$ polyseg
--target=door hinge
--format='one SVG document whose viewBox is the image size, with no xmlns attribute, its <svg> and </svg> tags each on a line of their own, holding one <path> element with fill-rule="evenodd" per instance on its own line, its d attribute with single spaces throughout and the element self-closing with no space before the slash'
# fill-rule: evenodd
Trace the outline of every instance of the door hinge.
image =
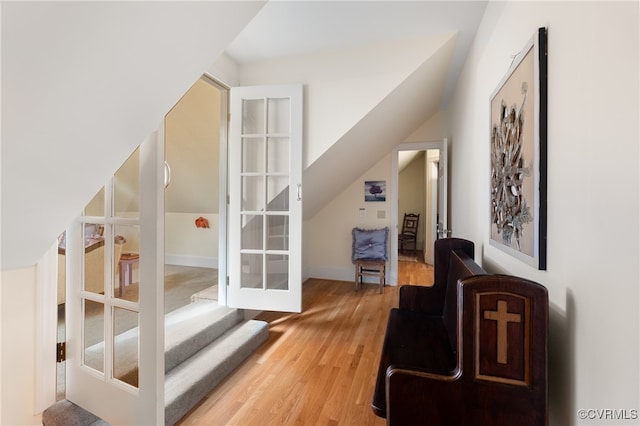
<svg viewBox="0 0 640 426">
<path fill-rule="evenodd" d="M 56 363 L 60 363 L 66 360 L 66 343 L 64 342 L 59 342 L 57 343 L 56 352 Z"/>
<path fill-rule="evenodd" d="M 230 276 L 226 276 L 226 286 L 228 287 L 230 282 L 229 277 Z"/>
</svg>

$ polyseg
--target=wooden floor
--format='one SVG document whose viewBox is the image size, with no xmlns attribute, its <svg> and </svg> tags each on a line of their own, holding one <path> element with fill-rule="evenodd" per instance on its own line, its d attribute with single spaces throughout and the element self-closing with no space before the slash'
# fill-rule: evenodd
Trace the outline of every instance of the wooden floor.
<svg viewBox="0 0 640 426">
<path fill-rule="evenodd" d="M 385 425 L 385 420 L 374 415 L 370 405 L 389 310 L 398 304 L 398 286 L 387 286 L 381 296 L 377 285 L 366 285 L 356 293 L 354 283 L 316 279 L 310 279 L 303 285 L 303 313 L 297 314 L 265 312 L 257 318 L 269 322 L 269 339 L 228 378 L 214 390 L 180 422 L 180 426 L 193 425 Z M 421 284 L 432 284 L 433 269 L 423 264 L 420 269 L 415 265 L 399 265 L 399 275 L 406 274 L 406 279 L 400 279 L 401 284 L 417 279 L 420 270 L 423 275 Z"/>
<path fill-rule="evenodd" d="M 433 269 L 432 265 L 428 265 L 419 259 L 423 259 L 423 255 L 421 251 L 418 251 L 415 257 L 415 260 L 409 261 L 398 261 L 398 281 L 400 284 L 425 285 L 431 285 L 433 282 Z"/>
</svg>

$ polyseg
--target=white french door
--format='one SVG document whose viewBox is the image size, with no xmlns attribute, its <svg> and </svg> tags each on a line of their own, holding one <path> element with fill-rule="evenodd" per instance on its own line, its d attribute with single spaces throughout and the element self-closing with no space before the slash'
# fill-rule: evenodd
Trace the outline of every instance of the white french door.
<svg viewBox="0 0 640 426">
<path fill-rule="evenodd" d="M 66 321 L 67 325 L 66 398 L 112 424 L 151 425 L 164 424 L 164 292 L 163 288 L 164 264 L 164 189 L 163 180 L 164 136 L 161 130 L 149 137 L 131 156 L 85 209 L 83 213 L 66 232 Z M 131 275 L 138 288 L 122 274 L 124 267 L 136 269 Z"/>
<path fill-rule="evenodd" d="M 302 108 L 303 90 L 302 85 L 234 87 L 230 91 L 229 164 L 229 259 L 229 285 L 227 298 L 228 306 L 250 309 L 295 312 L 301 312 L 302 283 L 301 268 L 302 200 L 301 190 L 302 150 Z"/>
</svg>

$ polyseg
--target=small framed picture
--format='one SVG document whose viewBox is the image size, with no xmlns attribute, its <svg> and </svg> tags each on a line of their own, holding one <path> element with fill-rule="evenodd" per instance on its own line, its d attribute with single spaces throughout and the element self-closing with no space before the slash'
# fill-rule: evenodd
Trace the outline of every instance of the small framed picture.
<svg viewBox="0 0 640 426">
<path fill-rule="evenodd" d="M 386 181 L 365 181 L 364 188 L 364 202 L 382 202 L 386 201 Z"/>
</svg>

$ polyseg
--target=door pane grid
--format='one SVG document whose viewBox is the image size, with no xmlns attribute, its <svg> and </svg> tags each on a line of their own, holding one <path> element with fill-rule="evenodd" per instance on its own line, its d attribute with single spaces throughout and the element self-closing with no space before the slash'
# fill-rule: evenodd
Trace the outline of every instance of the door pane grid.
<svg viewBox="0 0 640 426">
<path fill-rule="evenodd" d="M 138 254 L 139 228 L 139 147 L 114 175 L 110 182 L 102 188 L 85 208 L 80 218 L 82 242 L 81 257 L 81 295 L 82 317 L 81 326 L 84 350 L 81 364 L 101 373 L 105 381 L 120 381 L 137 388 L 137 373 L 139 337 L 137 333 L 139 309 L 137 291 L 134 297 L 127 300 L 123 297 L 125 285 L 133 285 L 132 279 L 128 282 L 122 282 L 122 258 L 123 250 L 134 250 Z M 122 342 L 125 337 L 129 340 L 128 344 L 136 348 L 136 354 L 126 356 L 126 364 L 135 366 L 135 373 L 124 375 L 122 371 Z M 123 312 L 129 312 L 136 317 L 136 321 L 123 321 Z"/>
<path fill-rule="evenodd" d="M 230 204 L 232 235 L 248 235 L 234 240 L 240 244 L 230 243 L 230 279 L 229 302 L 231 306 L 300 312 L 299 249 L 301 204 L 294 188 L 300 184 L 302 121 L 302 85 L 283 85 L 271 87 L 233 88 L 231 100 L 230 153 L 231 169 L 231 199 Z M 254 239 L 250 249 L 245 238 L 260 231 L 260 236 Z M 251 227 L 247 216 L 260 225 Z M 259 153 L 248 153 L 248 149 L 259 149 Z M 241 197 L 233 198 L 233 192 L 240 193 Z M 290 274 L 296 278 L 290 283 Z M 253 120 L 250 124 L 243 120 Z"/>
<path fill-rule="evenodd" d="M 278 263 L 278 256 L 286 256 L 288 248 L 288 218 L 286 214 L 288 210 L 289 154 L 289 98 L 284 98 L 243 99 L 242 115 L 243 119 L 241 134 L 241 177 L 242 199 L 240 212 L 242 220 L 241 235 L 241 288 L 279 288 L 272 264 Z M 283 213 L 277 216 L 267 215 L 272 211 Z"/>
</svg>

